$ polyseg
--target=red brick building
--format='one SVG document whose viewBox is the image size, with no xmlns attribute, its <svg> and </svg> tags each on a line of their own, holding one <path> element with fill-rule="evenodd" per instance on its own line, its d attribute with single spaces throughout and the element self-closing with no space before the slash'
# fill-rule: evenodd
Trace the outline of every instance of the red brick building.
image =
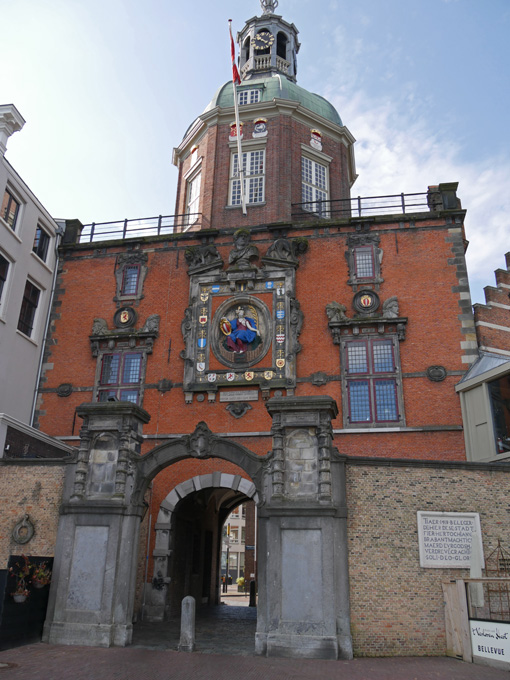
<svg viewBox="0 0 510 680">
<path fill-rule="evenodd" d="M 296 85 L 297 29 L 274 13 L 275 3 L 263 2 L 263 15 L 249 20 L 238 36 L 242 81 L 235 96 L 232 82 L 220 88 L 205 111 L 194 121 L 173 153 L 179 172 L 175 217 L 108 224 L 67 223 L 38 403 L 37 423 L 42 431 L 80 449 L 66 488 L 57 548 L 60 584 L 53 587 L 45 637 L 56 642 L 129 643 L 133 610 L 158 621 L 177 611 L 185 594 L 205 604 L 218 603 L 221 526 L 231 509 L 250 498 L 259 506 L 259 601 L 256 649 L 260 653 L 334 657 L 379 652 L 376 633 L 359 618 L 365 572 L 358 543 L 367 521 L 356 525 L 371 494 L 364 469 L 378 470 L 376 486 L 394 466 L 403 468 L 401 488 L 418 487 L 416 506 L 410 497 L 405 522 L 394 525 L 415 535 L 416 510 L 427 509 L 429 469 L 463 470 L 466 460 L 460 401 L 454 388 L 479 355 L 466 271 L 464 216 L 455 183 L 432 186 L 420 194 L 351 199 L 349 190 L 356 178 L 352 136 L 330 103 Z M 440 600 L 423 624 L 435 628 L 432 638 L 417 642 L 402 619 L 384 640 L 391 653 L 443 653 Z M 73 596 L 76 554 L 86 564 L 92 549 L 115 563 L 115 572 L 126 587 L 121 591 L 109 581 Z M 467 510 L 465 497 L 445 496 L 434 485 L 434 510 Z M 234 98 L 239 102 L 244 176 L 240 176 Z M 405 581 L 424 577 L 415 562 L 405 563 Z M 389 531 L 398 505 L 376 517 Z M 386 593 L 384 583 L 371 576 L 376 593 Z M 441 597 L 435 580 L 425 599 Z M 349 584 L 348 552 L 356 567 Z M 387 606 L 377 614 L 381 626 L 389 611 Z M 346 509 L 356 508 L 349 530 Z M 130 554 L 121 564 L 109 554 Z M 351 619 L 348 588 L 354 598 Z M 80 607 L 93 618 L 75 614 Z M 90 630 L 92 619 L 104 626 Z"/>
</svg>

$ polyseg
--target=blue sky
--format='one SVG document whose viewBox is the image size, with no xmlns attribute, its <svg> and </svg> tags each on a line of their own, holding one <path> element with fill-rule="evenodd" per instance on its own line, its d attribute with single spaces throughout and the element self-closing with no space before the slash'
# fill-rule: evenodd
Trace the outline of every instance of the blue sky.
<svg viewBox="0 0 510 680">
<path fill-rule="evenodd" d="M 28 123 L 9 140 L 6 156 L 54 217 L 79 218 L 84 223 L 173 213 L 177 172 L 171 162 L 172 151 L 193 119 L 205 108 L 218 86 L 231 77 L 227 19 L 232 18 L 234 32 L 249 18 L 261 12 L 258 0 L 196 0 L 186 3 L 172 0 L 0 0 L 4 26 L 11 29 L 2 31 L 3 68 L 0 77 L 0 103 L 14 103 Z M 510 2 L 506 0 L 325 0 L 313 4 L 305 0 L 280 0 L 277 12 L 298 27 L 302 46 L 298 58 L 298 84 L 331 100 L 354 137 L 358 178 L 352 195 L 376 195 L 425 191 L 428 185 L 457 180 L 463 207 L 467 209 L 468 264 L 473 302 L 484 302 L 482 286 L 494 284 L 494 269 L 505 266 L 504 253 L 510 249 L 510 132 L 508 121 L 510 90 Z"/>
</svg>

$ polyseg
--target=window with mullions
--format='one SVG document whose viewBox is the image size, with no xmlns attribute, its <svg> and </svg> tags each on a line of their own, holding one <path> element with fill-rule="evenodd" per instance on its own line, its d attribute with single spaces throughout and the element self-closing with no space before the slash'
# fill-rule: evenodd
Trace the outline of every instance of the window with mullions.
<svg viewBox="0 0 510 680">
<path fill-rule="evenodd" d="M 126 296 L 135 296 L 137 292 L 138 288 L 139 275 L 140 271 L 140 265 L 127 265 L 124 267 L 123 274 L 121 291 L 121 295 Z"/>
<path fill-rule="evenodd" d="M 303 209 L 323 217 L 329 217 L 328 202 L 328 168 L 325 166 L 304 156 L 302 158 L 302 199 Z"/>
<path fill-rule="evenodd" d="M 20 203 L 16 200 L 9 190 L 5 190 L 4 196 L 2 201 L 1 216 L 10 227 L 15 230 L 20 207 Z"/>
<path fill-rule="evenodd" d="M 185 226 L 192 224 L 198 220 L 199 204 L 201 185 L 201 172 L 197 172 L 192 178 L 187 181 L 187 197 L 186 214 L 188 217 L 188 224 Z"/>
<path fill-rule="evenodd" d="M 254 204 L 264 202 L 265 149 L 242 153 L 246 204 Z M 230 205 L 234 206 L 241 205 L 241 180 L 239 179 L 238 154 L 232 154 L 230 189 Z"/>
<path fill-rule="evenodd" d="M 26 336 L 31 337 L 33 329 L 36 312 L 39 303 L 40 291 L 36 286 L 27 280 L 22 302 L 18 324 L 18 330 L 25 334 Z"/>
<path fill-rule="evenodd" d="M 243 90 L 238 93 L 238 102 L 240 106 L 245 105 L 257 103 L 260 101 L 260 90 L 256 89 L 251 90 Z"/>
<path fill-rule="evenodd" d="M 357 247 L 353 249 L 355 272 L 357 280 L 369 279 L 373 279 L 375 275 L 374 256 L 373 247 L 371 245 L 367 246 Z"/>
<path fill-rule="evenodd" d="M 400 421 L 399 403 L 398 370 L 395 355 L 395 345 L 393 339 L 346 340 L 344 347 L 344 374 L 346 394 L 348 405 L 348 424 L 360 426 L 364 424 L 379 425 L 391 424 Z"/>
<path fill-rule="evenodd" d="M 42 227 L 37 226 L 32 250 L 44 263 L 46 260 L 50 238 L 50 237 Z"/>
<path fill-rule="evenodd" d="M 102 359 L 98 393 L 98 401 L 103 402 L 110 400 L 129 401 L 138 405 L 140 392 L 139 387 L 141 378 L 143 354 L 140 351 L 135 353 L 121 353 L 103 354 Z"/>
</svg>

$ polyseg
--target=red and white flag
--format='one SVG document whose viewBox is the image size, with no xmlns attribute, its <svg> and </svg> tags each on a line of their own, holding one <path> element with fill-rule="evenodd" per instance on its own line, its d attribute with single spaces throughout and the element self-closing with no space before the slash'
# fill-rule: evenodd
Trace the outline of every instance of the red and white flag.
<svg viewBox="0 0 510 680">
<path fill-rule="evenodd" d="M 231 20 L 229 20 L 229 29 L 231 45 L 232 70 L 233 76 L 233 82 L 240 85 L 241 81 L 237 66 L 235 62 L 235 47 L 232 34 L 231 27 Z"/>
</svg>

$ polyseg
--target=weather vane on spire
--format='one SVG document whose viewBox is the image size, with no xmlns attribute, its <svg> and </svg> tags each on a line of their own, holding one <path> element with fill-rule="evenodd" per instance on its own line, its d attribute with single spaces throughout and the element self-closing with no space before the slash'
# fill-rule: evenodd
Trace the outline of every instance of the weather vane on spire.
<svg viewBox="0 0 510 680">
<path fill-rule="evenodd" d="M 277 7 L 279 3 L 278 0 L 260 0 L 261 5 L 263 12 L 264 15 L 269 14 L 273 14 Z"/>
</svg>

